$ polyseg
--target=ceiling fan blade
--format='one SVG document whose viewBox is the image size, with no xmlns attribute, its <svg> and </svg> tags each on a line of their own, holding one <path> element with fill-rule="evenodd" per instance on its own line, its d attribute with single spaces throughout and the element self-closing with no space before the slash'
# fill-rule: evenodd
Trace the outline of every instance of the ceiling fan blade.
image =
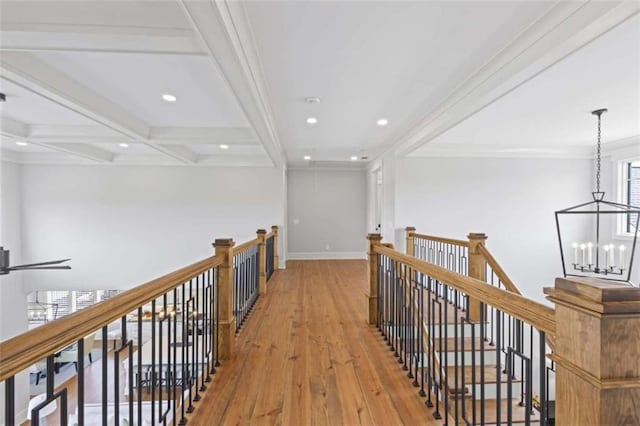
<svg viewBox="0 0 640 426">
<path fill-rule="evenodd" d="M 23 266 L 18 266 L 5 269 L 8 271 L 34 270 L 69 270 L 72 268 L 68 265 L 64 266 L 33 266 L 21 265 Z"/>
<path fill-rule="evenodd" d="M 62 263 L 70 260 L 72 259 L 61 259 L 63 260 L 59 260 L 43 262 L 28 264 L 11 266 L 11 268 L 21 268 L 37 266 L 52 265 L 54 265 Z"/>
</svg>

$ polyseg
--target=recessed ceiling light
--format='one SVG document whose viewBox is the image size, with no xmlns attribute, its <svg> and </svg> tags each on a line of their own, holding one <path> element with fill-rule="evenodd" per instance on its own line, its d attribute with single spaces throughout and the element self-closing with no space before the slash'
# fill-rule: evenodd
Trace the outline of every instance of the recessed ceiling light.
<svg viewBox="0 0 640 426">
<path fill-rule="evenodd" d="M 16 142 L 16 145 L 21 146 L 26 146 L 29 145 L 25 142 Z"/>
<path fill-rule="evenodd" d="M 229 146 L 225 144 L 223 144 L 219 145 L 220 148 L 224 150 L 228 149 L 229 147 Z"/>
<path fill-rule="evenodd" d="M 358 159 L 358 157 L 356 156 L 351 156 L 350 159 L 352 161 L 357 161 Z"/>
<path fill-rule="evenodd" d="M 307 155 L 306 154 L 303 158 L 305 159 L 303 160 L 311 160 L 311 156 Z"/>
<path fill-rule="evenodd" d="M 171 94 L 163 94 L 162 97 L 162 99 L 168 102 L 174 102 L 177 100 L 176 96 L 175 96 Z"/>
<path fill-rule="evenodd" d="M 130 146 L 126 143 L 120 143 L 119 146 L 123 148 L 127 148 Z"/>
<path fill-rule="evenodd" d="M 382 127 L 387 125 L 388 124 L 388 120 L 384 118 L 377 120 L 377 125 Z"/>
<path fill-rule="evenodd" d="M 321 101 L 322 100 L 318 97 L 309 97 L 305 98 L 305 103 L 312 104 L 319 104 Z"/>
<path fill-rule="evenodd" d="M 317 118 L 313 117 L 308 117 L 310 118 L 307 118 L 306 122 L 309 124 L 316 124 L 317 122 Z"/>
</svg>

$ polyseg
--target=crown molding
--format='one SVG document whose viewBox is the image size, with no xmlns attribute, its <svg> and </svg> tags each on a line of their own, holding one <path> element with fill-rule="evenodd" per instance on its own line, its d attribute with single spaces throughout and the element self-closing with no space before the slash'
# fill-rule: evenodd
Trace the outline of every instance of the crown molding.
<svg viewBox="0 0 640 426">
<path fill-rule="evenodd" d="M 591 159 L 594 155 L 594 150 L 592 146 L 570 146 L 566 147 L 544 146 L 527 146 L 493 145 L 451 144 L 430 144 L 424 146 L 404 158 L 526 158 Z"/>
<path fill-rule="evenodd" d="M 464 120 L 506 95 L 593 40 L 640 12 L 640 2 L 610 1 L 608 2 L 558 2 L 541 18 L 524 31 L 509 45 L 455 89 L 451 95 L 422 119 L 380 155 L 382 157 L 391 153 L 406 156 Z"/>
</svg>

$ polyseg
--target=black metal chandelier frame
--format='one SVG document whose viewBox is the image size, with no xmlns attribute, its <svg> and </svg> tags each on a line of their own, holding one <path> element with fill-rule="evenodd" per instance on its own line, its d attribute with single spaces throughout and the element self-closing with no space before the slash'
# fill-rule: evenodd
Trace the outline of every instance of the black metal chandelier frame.
<svg viewBox="0 0 640 426">
<path fill-rule="evenodd" d="M 640 208 L 626 204 L 604 201 L 605 193 L 600 191 L 601 139 L 601 116 L 608 109 L 599 109 L 591 112 L 598 117 L 597 156 L 596 191 L 591 193 L 594 200 L 564 209 L 555 212 L 556 226 L 564 276 L 585 276 L 584 273 L 594 273 L 605 279 L 616 281 L 630 282 L 640 222 Z M 628 266 L 622 265 L 615 266 L 606 264 L 602 267 L 600 261 L 600 236 L 601 215 L 635 215 L 635 224 Z M 587 214 L 595 215 L 596 234 L 595 249 L 595 263 L 592 257 L 589 262 L 578 262 L 576 258 L 572 263 L 573 271 L 567 271 L 567 265 L 565 261 L 565 257 L 560 226 L 560 215 Z"/>
</svg>

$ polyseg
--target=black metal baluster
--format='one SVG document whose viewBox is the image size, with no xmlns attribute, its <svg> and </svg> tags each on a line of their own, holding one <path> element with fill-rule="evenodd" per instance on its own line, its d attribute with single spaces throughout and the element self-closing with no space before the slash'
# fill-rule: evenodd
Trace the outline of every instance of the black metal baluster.
<svg viewBox="0 0 640 426">
<path fill-rule="evenodd" d="M 484 373 L 485 363 L 485 352 L 483 346 L 480 355 L 480 400 L 480 423 L 483 426 L 485 425 L 485 377 Z M 484 346 L 486 339 L 485 332 L 486 331 L 484 323 L 485 323 L 486 307 L 485 303 L 480 303 L 480 344 Z"/>
<path fill-rule="evenodd" d="M 178 299 L 177 286 L 173 291 L 173 310 L 172 314 L 173 330 L 173 340 L 174 344 L 172 350 L 171 382 L 172 394 L 172 405 L 173 411 L 172 415 L 173 419 L 173 423 L 175 426 L 177 419 L 177 402 L 178 398 L 177 391 L 178 371 L 177 358 L 178 334 L 177 336 L 178 322 Z M 184 334 L 181 338 L 183 345 L 184 343 Z"/>
<path fill-rule="evenodd" d="M 192 346 L 187 345 L 186 349 L 186 353 L 182 360 L 184 364 L 186 361 L 186 366 L 185 370 L 187 374 L 186 378 L 183 378 L 183 382 L 187 381 L 189 398 L 189 405 L 186 411 L 188 413 L 192 413 L 194 409 L 193 402 L 193 371 L 192 356 L 194 351 Z M 195 308 L 194 304 L 193 289 L 193 279 L 189 279 L 189 296 L 187 308 L 188 312 L 185 321 L 187 324 L 187 329 L 189 326 L 189 322 L 191 322 L 191 336 L 193 341 L 196 341 L 197 330 L 195 330 L 195 325 L 193 321 Z"/>
<path fill-rule="evenodd" d="M 434 395 L 436 403 L 436 408 L 433 414 L 434 418 L 441 419 L 442 417 L 439 410 L 440 404 L 440 391 L 444 392 L 446 387 L 443 382 L 443 373 L 442 364 L 438 368 L 437 376 L 436 373 L 435 358 L 432 363 L 433 367 Z M 438 310 L 438 345 L 439 359 L 442 360 L 443 341 L 442 340 L 443 336 L 442 311 L 442 307 L 437 294 L 432 301 L 432 312 L 434 316 L 433 321 L 435 325 L 435 317 L 436 305 Z M 436 289 L 439 283 L 435 281 Z M 442 399 L 446 401 L 446 397 Z M 446 414 L 446 407 L 445 409 L 445 416 Z"/>
<path fill-rule="evenodd" d="M 84 423 L 84 399 L 85 378 L 84 363 L 84 344 L 85 346 L 84 337 L 78 341 L 78 349 L 77 372 L 77 410 L 78 424 L 82 426 Z M 103 345 L 106 344 L 106 340 L 103 340 Z"/>
<path fill-rule="evenodd" d="M 103 426 L 107 426 L 108 410 L 108 371 L 107 348 L 106 344 L 108 336 L 107 325 L 102 328 L 102 398 L 102 422 Z M 53 375 L 51 375 L 52 380 L 51 383 L 51 395 L 53 392 Z M 49 387 L 49 374 L 47 377 L 47 387 Z M 49 390 L 47 390 L 47 394 L 49 395 Z"/>
<path fill-rule="evenodd" d="M 497 402 L 496 407 L 496 418 L 497 424 L 500 424 L 501 420 L 501 370 L 500 366 L 501 362 L 502 343 L 501 339 L 502 333 L 502 326 L 501 322 L 502 314 L 499 310 L 496 313 L 496 335 L 497 339 L 496 344 L 496 387 L 496 398 Z"/>
<path fill-rule="evenodd" d="M 185 352 L 186 348 L 185 342 L 188 342 L 188 316 L 186 301 L 186 283 L 181 284 L 181 314 L 180 312 L 181 320 L 181 339 L 183 343 L 181 347 L 180 369 L 181 375 L 180 379 L 181 383 L 180 393 L 181 409 L 181 417 L 179 425 L 184 426 L 187 422 L 185 415 L 185 403 L 184 399 L 186 387 L 187 376 L 187 372 L 185 368 L 186 354 Z"/>
<path fill-rule="evenodd" d="M 137 340 L 138 338 L 137 347 L 137 372 L 138 376 L 137 383 L 138 415 L 138 425 L 142 425 L 142 388 L 143 384 L 142 375 L 142 344 L 143 346 L 142 337 L 142 322 L 143 310 L 141 305 L 137 311 Z M 145 376 L 144 384 L 148 384 L 148 377 Z"/>
<path fill-rule="evenodd" d="M 506 358 L 505 368 L 507 376 L 507 424 L 512 424 L 513 420 L 512 398 L 513 398 L 512 392 L 513 380 L 514 372 L 512 371 L 513 367 L 513 359 L 512 361 L 513 353 L 513 349 L 509 347 Z M 496 402 L 500 405 L 500 399 Z"/>
<path fill-rule="evenodd" d="M 419 384 L 420 388 L 419 395 L 424 398 L 426 395 L 424 388 L 425 362 L 424 337 L 423 331 L 425 326 L 424 321 L 424 276 L 422 273 L 416 272 L 416 274 L 420 274 L 418 282 L 419 286 L 417 297 L 419 298 L 418 305 L 419 312 L 418 315 L 418 328 L 417 332 L 418 338 L 418 350 L 420 355 L 419 362 L 416 366 L 420 365 L 420 380 Z M 418 371 L 416 367 L 416 372 Z"/>
<path fill-rule="evenodd" d="M 151 382 L 151 424 L 155 424 L 155 405 L 156 397 L 155 393 L 156 383 L 156 346 L 157 348 L 156 339 L 156 300 L 154 299 L 151 304 L 151 310 L 152 314 L 151 323 L 151 374 L 150 378 Z"/>
<path fill-rule="evenodd" d="M 455 382 L 454 389 L 454 421 L 457 422 L 459 418 L 459 399 L 460 397 L 464 398 L 465 385 L 464 382 L 459 383 L 458 342 L 459 344 L 458 335 L 458 326 L 459 324 L 458 319 L 457 306 L 454 302 L 453 309 L 454 307 L 454 378 Z M 454 291 L 453 301 L 457 301 L 457 291 Z M 448 351 L 447 353 L 447 359 L 448 357 Z"/>
<path fill-rule="evenodd" d="M 427 328 L 429 331 L 429 338 L 427 341 L 427 356 L 428 364 L 426 369 L 427 375 L 427 399 L 425 403 L 429 408 L 433 407 L 432 396 L 433 387 L 435 375 L 434 374 L 434 351 L 433 344 L 435 341 L 435 328 L 434 315 L 432 307 L 432 293 L 433 285 L 431 277 L 427 277 Z"/>
<path fill-rule="evenodd" d="M 195 377 L 195 394 L 194 401 L 198 401 L 201 399 L 200 392 L 201 389 L 198 385 L 199 381 L 201 378 L 198 369 L 197 355 L 199 350 L 199 338 L 200 334 L 199 325 L 199 319 L 202 314 L 199 301 L 199 290 L 201 275 L 196 276 L 195 308 L 193 321 L 194 321 L 193 331 L 194 341 L 192 350 L 193 356 L 193 367 L 196 374 Z M 201 382 L 201 385 L 204 386 L 204 382 Z M 204 335 L 204 329 L 203 332 Z"/>
<path fill-rule="evenodd" d="M 546 366 L 546 333 L 542 331 L 539 331 L 539 361 L 540 387 L 539 385 L 540 393 L 540 421 L 541 425 L 548 425 L 547 410 L 548 402 L 547 383 L 546 379 L 548 374 Z"/>
<path fill-rule="evenodd" d="M 9 426 L 15 424 L 15 376 L 11 376 L 5 380 L 5 425 Z M 51 374 L 52 370 L 51 371 L 47 370 L 47 375 Z"/>
</svg>

